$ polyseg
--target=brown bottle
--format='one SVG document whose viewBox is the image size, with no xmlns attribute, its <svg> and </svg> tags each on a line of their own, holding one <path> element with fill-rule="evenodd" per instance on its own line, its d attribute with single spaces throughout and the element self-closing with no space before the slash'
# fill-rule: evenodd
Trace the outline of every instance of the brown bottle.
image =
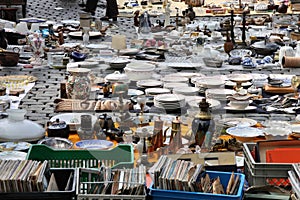
<svg viewBox="0 0 300 200">
<path fill-rule="evenodd" d="M 226 42 L 224 44 L 224 50 L 228 55 L 230 51 L 234 49 L 234 45 L 232 41 L 231 41 L 227 30 L 226 35 Z"/>
</svg>

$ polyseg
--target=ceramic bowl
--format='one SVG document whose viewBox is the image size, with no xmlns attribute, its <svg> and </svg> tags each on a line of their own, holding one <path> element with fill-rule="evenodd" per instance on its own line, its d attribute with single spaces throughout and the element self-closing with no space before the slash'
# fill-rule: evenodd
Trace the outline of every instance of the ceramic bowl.
<svg viewBox="0 0 300 200">
<path fill-rule="evenodd" d="M 132 63 L 127 64 L 125 68 L 124 69 L 125 73 L 128 77 L 131 80 L 136 81 L 140 80 L 151 79 L 155 69 L 155 65 L 147 63 L 134 62 L 130 62 Z"/>
<path fill-rule="evenodd" d="M 288 139 L 288 136 L 292 133 L 291 129 L 290 129 L 286 127 L 268 127 L 270 128 L 265 128 L 263 129 L 265 136 L 267 140 L 283 140 Z"/>
<path fill-rule="evenodd" d="M 83 141 L 76 142 L 75 145 L 76 148 L 85 149 L 103 149 L 101 150 L 112 148 L 113 146 L 113 142 L 105 140 L 81 140 Z"/>
<path fill-rule="evenodd" d="M 65 138 L 55 137 L 50 137 L 43 139 L 39 141 L 38 140 L 38 144 L 43 144 L 52 148 L 57 149 L 68 149 L 72 148 L 73 144 L 71 141 Z"/>
<path fill-rule="evenodd" d="M 74 51 L 73 51 L 70 56 L 75 62 L 84 61 L 86 59 L 87 55 L 85 54 Z"/>
<path fill-rule="evenodd" d="M 119 71 L 115 71 L 114 73 L 110 74 L 109 74 L 105 77 L 105 81 L 113 83 L 118 82 L 128 83 L 129 81 L 128 76 L 125 74 L 120 73 Z"/>
<path fill-rule="evenodd" d="M 112 59 L 112 60 L 108 62 L 111 68 L 114 69 L 124 69 L 122 68 L 126 67 L 127 64 L 131 62 L 127 59 Z"/>
<path fill-rule="evenodd" d="M 249 106 L 249 100 L 236 100 L 232 99 L 229 104 L 230 106 L 237 109 L 242 110 Z"/>
<path fill-rule="evenodd" d="M 15 52 L 5 51 L 1 52 L 0 53 L 0 65 L 5 66 L 16 66 L 18 64 L 19 60 L 19 55 L 20 57 L 19 53 Z"/>
</svg>

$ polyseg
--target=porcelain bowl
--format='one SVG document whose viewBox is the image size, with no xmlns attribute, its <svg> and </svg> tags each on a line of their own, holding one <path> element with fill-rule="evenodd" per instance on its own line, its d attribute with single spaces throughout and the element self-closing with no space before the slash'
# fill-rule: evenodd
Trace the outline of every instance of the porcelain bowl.
<svg viewBox="0 0 300 200">
<path fill-rule="evenodd" d="M 229 104 L 230 106 L 234 108 L 243 110 L 244 109 L 249 106 L 249 100 L 236 100 L 232 99 Z"/>
<path fill-rule="evenodd" d="M 266 139 L 269 140 L 283 140 L 288 139 L 289 135 L 292 133 L 291 129 L 290 129 L 286 127 L 268 127 L 270 128 L 265 128 L 263 129 L 265 136 Z"/>
<path fill-rule="evenodd" d="M 131 80 L 136 81 L 140 80 L 151 79 L 155 69 L 155 65 L 147 63 L 132 62 L 128 64 L 127 64 L 125 68 L 124 69 L 125 73 L 128 77 Z"/>
</svg>

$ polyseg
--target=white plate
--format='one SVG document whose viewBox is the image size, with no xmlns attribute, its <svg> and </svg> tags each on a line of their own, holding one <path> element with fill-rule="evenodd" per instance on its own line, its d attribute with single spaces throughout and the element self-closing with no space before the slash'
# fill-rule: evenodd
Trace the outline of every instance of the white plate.
<svg viewBox="0 0 300 200">
<path fill-rule="evenodd" d="M 30 148 L 31 144 L 27 142 L 6 142 L 4 143 L 0 143 L 0 150 L 4 151 L 8 150 L 9 151 L 21 151 L 28 150 Z"/>
<path fill-rule="evenodd" d="M 255 81 L 259 81 L 257 80 L 262 81 L 263 81 L 267 79 L 268 79 L 268 75 L 264 74 L 260 74 L 252 73 L 251 75 L 253 80 L 254 79 Z"/>
<path fill-rule="evenodd" d="M 227 78 L 232 81 L 235 82 L 246 82 L 252 80 L 252 78 L 251 74 L 229 74 L 231 75 L 227 75 Z"/>
<path fill-rule="evenodd" d="M 230 106 L 226 106 L 223 108 L 227 110 L 238 111 L 248 111 L 257 109 L 257 107 L 255 106 L 247 106 L 246 108 L 242 109 L 235 108 Z"/>
<path fill-rule="evenodd" d="M 145 93 L 143 91 L 134 89 L 128 89 L 128 95 L 131 96 L 135 96 L 142 95 Z"/>
<path fill-rule="evenodd" d="M 80 43 L 65 43 L 61 45 L 62 47 L 69 48 L 73 48 L 77 46 L 80 46 L 82 44 Z"/>
<path fill-rule="evenodd" d="M 90 44 L 86 46 L 87 48 L 92 49 L 106 49 L 109 47 L 107 45 L 99 44 Z"/>
<path fill-rule="evenodd" d="M 171 93 L 171 91 L 169 89 L 165 88 L 147 88 L 146 90 L 145 88 L 145 93 L 148 95 L 153 95 L 164 94 Z"/>
<path fill-rule="evenodd" d="M 157 95 L 154 99 L 159 102 L 170 103 L 174 103 L 182 101 L 186 100 L 184 99 L 186 98 L 182 95 L 178 94 L 160 94 L 162 95 Z"/>
<path fill-rule="evenodd" d="M 184 87 L 188 87 L 188 83 L 181 83 L 174 82 L 170 83 L 164 83 L 164 88 L 166 88 L 172 90 L 173 88 Z"/>
<path fill-rule="evenodd" d="M 253 137 L 264 136 L 263 131 L 257 128 L 255 128 L 247 126 L 234 126 L 236 127 L 231 127 L 226 130 L 227 133 L 233 136 L 240 137 Z"/>
<path fill-rule="evenodd" d="M 225 84 L 227 86 L 231 86 L 232 87 L 236 86 L 236 83 L 231 81 L 226 81 Z M 244 82 L 243 84 L 242 82 L 242 87 L 247 87 L 252 85 L 252 83 L 250 82 Z"/>
<path fill-rule="evenodd" d="M 75 143 L 75 147 L 85 149 L 108 149 L 112 147 L 113 147 L 113 142 L 105 140 L 83 140 Z"/>
<path fill-rule="evenodd" d="M 300 133 L 300 124 L 295 124 L 291 125 L 292 132 L 295 133 Z"/>
<path fill-rule="evenodd" d="M 75 130 L 80 127 L 81 121 L 81 115 L 90 115 L 92 118 L 92 125 L 94 125 L 97 119 L 98 118 L 94 115 L 93 115 L 86 113 L 64 113 L 53 116 L 50 120 L 51 122 L 56 121 L 54 120 L 59 119 L 61 121 L 65 121 L 66 123 L 66 124 L 70 125 L 70 129 L 73 130 Z"/>
<path fill-rule="evenodd" d="M 220 108 L 221 106 L 221 105 L 220 101 L 213 99 L 207 99 L 208 104 L 209 103 L 211 108 Z M 199 103 L 202 101 L 200 100 L 195 100 L 187 101 L 186 99 L 187 104 L 191 107 L 195 108 L 199 108 Z"/>
<path fill-rule="evenodd" d="M 72 37 L 82 38 L 83 33 L 81 31 L 77 31 L 75 32 L 71 32 L 68 34 L 71 38 Z M 89 32 L 89 36 L 90 38 L 95 37 L 99 37 L 103 35 L 99 32 L 91 32 L 93 31 Z"/>
<path fill-rule="evenodd" d="M 197 77 L 202 77 L 206 76 L 200 73 L 190 72 L 176 72 L 178 73 L 174 73 L 166 75 L 165 77 L 168 76 L 174 76 L 172 77 L 176 76 L 174 77 L 180 76 L 188 78 Z"/>
<path fill-rule="evenodd" d="M 238 124 L 243 123 L 247 123 L 250 125 L 248 126 L 253 126 L 257 124 L 257 121 L 249 118 L 225 118 L 227 119 L 223 119 L 219 120 L 219 123 L 221 123 L 227 126 L 236 126 Z"/>
<path fill-rule="evenodd" d="M 128 49 L 120 50 L 120 55 L 125 55 L 123 54 L 130 55 L 134 55 L 138 53 L 139 53 L 140 50 L 136 48 L 132 48 Z"/>
<path fill-rule="evenodd" d="M 0 160 L 25 160 L 27 155 L 27 153 L 18 151 L 3 151 L 5 152 L 0 152 Z"/>
<path fill-rule="evenodd" d="M 172 68 L 181 69 L 189 69 L 200 68 L 201 66 L 200 64 L 196 63 L 167 63 L 167 66 Z"/>
<path fill-rule="evenodd" d="M 140 87 L 150 88 L 151 87 L 158 87 L 162 86 L 163 82 L 155 80 L 141 80 L 137 82 L 137 86 Z"/>
<path fill-rule="evenodd" d="M 164 82 L 171 82 L 169 83 L 179 82 L 188 83 L 189 79 L 185 77 L 179 76 L 172 76 L 168 75 L 166 76 L 161 80 Z"/>
</svg>

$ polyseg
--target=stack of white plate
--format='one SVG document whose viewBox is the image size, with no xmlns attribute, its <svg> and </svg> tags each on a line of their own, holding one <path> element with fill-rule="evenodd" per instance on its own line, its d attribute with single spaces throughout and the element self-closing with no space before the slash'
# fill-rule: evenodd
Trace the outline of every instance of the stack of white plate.
<svg viewBox="0 0 300 200">
<path fill-rule="evenodd" d="M 196 87 L 203 88 L 219 88 L 223 86 L 224 86 L 225 82 L 225 80 L 224 76 L 211 76 L 209 77 L 202 77 L 198 79 L 195 79 L 194 81 L 194 85 L 195 83 Z"/>
<path fill-rule="evenodd" d="M 166 75 L 162 80 L 164 82 L 175 83 L 173 82 L 180 83 L 188 83 L 189 79 L 185 77 L 179 76 Z"/>
<path fill-rule="evenodd" d="M 172 90 L 175 88 L 184 87 L 188 87 L 188 83 L 180 83 L 174 82 L 176 83 L 172 82 L 166 82 L 168 83 L 164 83 L 164 88 L 166 88 Z"/>
<path fill-rule="evenodd" d="M 162 108 L 166 110 L 173 110 L 180 109 L 180 108 L 185 106 L 186 105 L 185 98 L 183 95 L 177 94 L 162 94 L 154 97 L 154 106 L 159 107 L 157 108 Z"/>
<path fill-rule="evenodd" d="M 207 89 L 205 92 L 206 98 L 209 99 L 226 100 L 228 96 L 230 96 L 234 94 L 235 92 L 234 90 L 226 89 L 221 89 L 217 88 L 215 89 Z"/>
<path fill-rule="evenodd" d="M 148 88 L 146 89 L 145 90 L 146 95 L 153 96 L 163 94 L 168 94 L 172 92 L 168 89 L 166 88 Z"/>
<path fill-rule="evenodd" d="M 173 88 L 173 93 L 176 94 L 180 94 L 188 96 L 194 96 L 198 95 L 199 91 L 199 88 L 193 87 L 175 87 L 177 88 Z"/>
</svg>

